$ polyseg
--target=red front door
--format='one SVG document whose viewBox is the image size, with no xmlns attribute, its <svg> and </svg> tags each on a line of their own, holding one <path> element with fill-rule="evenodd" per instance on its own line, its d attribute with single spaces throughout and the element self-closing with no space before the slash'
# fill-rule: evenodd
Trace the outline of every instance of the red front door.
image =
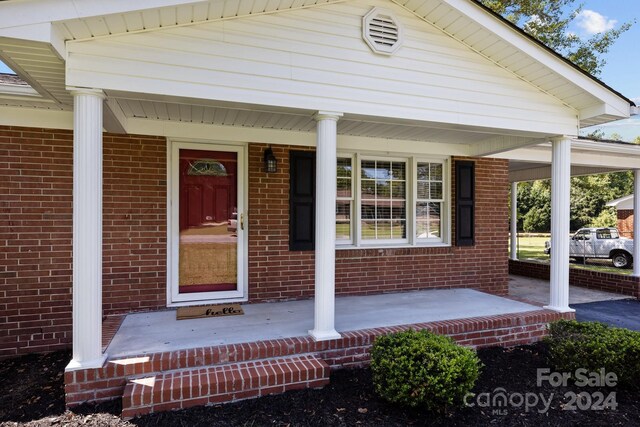
<svg viewBox="0 0 640 427">
<path fill-rule="evenodd" d="M 237 153 L 233 152 L 193 150 L 181 149 L 179 153 L 179 230 L 180 234 L 179 253 L 179 293 L 228 291 L 237 289 L 237 176 L 238 167 Z"/>
</svg>

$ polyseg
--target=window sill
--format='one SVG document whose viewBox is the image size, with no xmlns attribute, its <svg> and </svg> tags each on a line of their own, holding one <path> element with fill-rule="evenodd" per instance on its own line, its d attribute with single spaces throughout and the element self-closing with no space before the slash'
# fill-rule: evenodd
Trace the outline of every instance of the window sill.
<svg viewBox="0 0 640 427">
<path fill-rule="evenodd" d="M 352 250 L 389 249 L 409 249 L 432 248 L 443 248 L 452 247 L 451 243 L 428 243 L 426 242 L 413 245 L 409 244 L 400 244 L 378 245 L 362 245 L 358 246 L 352 245 L 336 245 L 335 250 Z"/>
</svg>

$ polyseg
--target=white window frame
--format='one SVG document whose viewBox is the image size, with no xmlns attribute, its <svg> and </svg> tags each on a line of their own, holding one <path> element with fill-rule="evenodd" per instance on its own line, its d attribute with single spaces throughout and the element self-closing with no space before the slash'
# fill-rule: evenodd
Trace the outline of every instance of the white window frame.
<svg viewBox="0 0 640 427">
<path fill-rule="evenodd" d="M 450 203 L 448 188 L 451 178 L 450 171 L 447 166 L 449 162 L 446 160 L 421 157 L 414 157 L 413 162 L 413 187 L 412 212 L 414 216 L 414 226 L 413 235 L 416 245 L 420 245 L 441 244 L 446 241 L 445 237 L 449 236 L 450 227 L 446 226 L 451 223 L 451 218 L 448 207 Z M 418 199 L 417 191 L 418 185 L 417 167 L 418 163 L 438 163 L 442 164 L 442 172 L 443 176 L 442 185 L 443 186 L 442 203 L 440 215 L 440 238 L 418 238 L 416 234 L 417 221 L 416 214 Z"/>
<path fill-rule="evenodd" d="M 378 152 L 337 152 L 337 158 L 350 158 L 352 163 L 351 234 L 352 239 L 348 240 L 344 239 L 336 240 L 336 248 L 341 249 L 364 248 L 418 247 L 447 247 L 451 245 L 451 160 L 449 156 L 438 156 L 408 155 L 400 153 L 388 153 L 388 155 L 382 155 Z M 406 162 L 406 227 L 407 239 L 387 239 L 383 240 L 371 239 L 362 239 L 361 230 L 361 164 L 363 160 L 370 160 Z M 441 214 L 441 238 L 416 238 L 417 176 L 417 162 L 441 163 L 443 167 L 443 198 Z"/>
<path fill-rule="evenodd" d="M 351 160 L 351 198 L 341 197 L 337 197 L 337 200 L 350 200 L 351 204 L 350 215 L 350 239 L 336 239 L 336 246 L 349 245 L 353 245 L 355 238 L 355 211 L 356 213 L 355 204 L 356 204 L 355 187 L 356 176 L 355 157 L 353 153 L 347 154 L 338 154 L 336 158 L 347 158 Z M 336 225 L 337 227 L 337 220 Z"/>
</svg>

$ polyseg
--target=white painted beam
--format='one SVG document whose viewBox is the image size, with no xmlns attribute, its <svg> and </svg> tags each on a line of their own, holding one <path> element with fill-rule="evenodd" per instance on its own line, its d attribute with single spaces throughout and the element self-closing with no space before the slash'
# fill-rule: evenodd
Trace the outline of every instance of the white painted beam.
<svg viewBox="0 0 640 427">
<path fill-rule="evenodd" d="M 511 253 L 511 260 L 518 260 L 517 247 L 518 236 L 517 235 L 517 214 L 518 210 L 517 195 L 518 182 L 513 182 L 511 185 L 511 231 L 510 235 Z"/>
<path fill-rule="evenodd" d="M 73 358 L 67 367 L 67 371 L 81 369 L 102 367 L 107 355 L 102 353 L 102 159 L 103 155 L 102 146 L 103 93 L 99 90 L 79 89 L 71 91 L 74 97 L 73 185 L 73 271 L 72 300 Z"/>
<path fill-rule="evenodd" d="M 569 243 L 570 221 L 570 177 L 571 155 L 571 140 L 567 138 L 560 138 L 552 141 L 553 149 L 551 193 L 551 243 L 550 304 L 544 308 L 560 312 L 569 312 L 573 311 L 569 306 Z"/>
<path fill-rule="evenodd" d="M 308 332 L 317 341 L 339 338 L 340 334 L 335 329 L 335 242 L 336 226 L 335 222 L 337 153 L 337 122 L 342 115 L 341 113 L 320 111 L 316 114 L 317 126 L 316 165 L 315 236 L 315 290 L 314 329 Z"/>
<path fill-rule="evenodd" d="M 229 126 L 134 118 L 127 118 L 126 131 L 133 134 L 160 136 L 179 139 L 184 138 L 189 138 L 193 140 L 210 140 L 212 134 L 219 140 L 273 144 L 282 144 L 312 147 L 316 145 L 316 134 L 312 132 Z M 366 150 L 387 151 L 397 153 L 403 153 L 448 156 L 468 156 L 468 144 L 451 144 L 432 142 L 420 142 L 408 140 L 366 137 L 362 136 L 338 135 L 338 150 Z"/>
<path fill-rule="evenodd" d="M 127 122 L 127 118 L 118 103 L 114 99 L 109 99 L 104 101 L 104 128 L 106 132 L 121 134 L 126 134 Z"/>
<path fill-rule="evenodd" d="M 544 139 L 531 139 L 514 136 L 510 136 L 499 136 L 482 141 L 469 146 L 469 151 L 468 155 L 472 157 L 478 157 L 494 155 L 499 153 L 529 146 L 536 145 L 546 142 Z"/>
<path fill-rule="evenodd" d="M 633 269 L 633 275 L 636 277 L 640 277 L 640 169 L 634 169 L 634 211 L 633 228 L 634 236 L 633 259 L 634 266 Z"/>
<path fill-rule="evenodd" d="M 58 129 L 73 129 L 73 112 L 60 110 L 50 110 L 42 108 L 32 108 L 18 107 L 0 106 L 0 125 Z"/>
<path fill-rule="evenodd" d="M 534 167 L 525 169 L 514 170 L 509 172 L 509 182 L 525 182 L 537 180 L 547 179 L 551 178 L 551 166 L 545 166 Z M 599 174 L 627 170 L 624 168 L 602 168 L 578 166 L 571 166 L 571 176 L 582 176 Z"/>
</svg>

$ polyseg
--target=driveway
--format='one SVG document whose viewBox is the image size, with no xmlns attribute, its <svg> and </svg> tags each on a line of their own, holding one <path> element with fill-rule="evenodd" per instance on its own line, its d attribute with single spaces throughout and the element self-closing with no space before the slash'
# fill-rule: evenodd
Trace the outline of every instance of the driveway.
<svg viewBox="0 0 640 427">
<path fill-rule="evenodd" d="M 614 300 L 577 304 L 570 304 L 570 307 L 576 309 L 576 319 L 579 321 L 599 321 L 613 326 L 625 328 L 637 331 L 640 331 L 640 303 L 637 299 L 629 298 L 631 299 Z"/>
<path fill-rule="evenodd" d="M 509 295 L 515 297 L 538 303 L 544 305 L 549 304 L 550 292 L 549 285 L 549 281 L 521 276 L 509 275 Z M 612 300 L 628 299 L 628 296 L 602 291 L 588 289 L 574 286 L 570 286 L 569 293 L 569 304 L 578 304 Z"/>
<path fill-rule="evenodd" d="M 569 295 L 570 307 L 576 309 L 576 320 L 581 321 L 599 321 L 613 326 L 627 328 L 633 330 L 640 331 L 640 301 L 628 296 L 578 287 L 570 286 Z M 509 283 L 509 295 L 544 305 L 549 304 L 549 281 L 519 276 L 511 275 Z"/>
</svg>

